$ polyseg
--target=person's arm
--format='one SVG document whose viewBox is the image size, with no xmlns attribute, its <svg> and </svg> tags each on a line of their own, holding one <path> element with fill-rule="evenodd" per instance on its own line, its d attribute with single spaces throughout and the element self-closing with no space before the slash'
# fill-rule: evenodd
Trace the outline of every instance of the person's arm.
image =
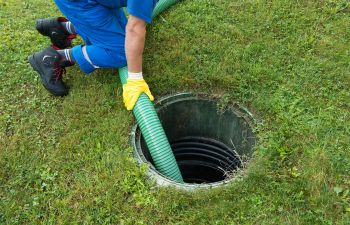
<svg viewBox="0 0 350 225">
<path fill-rule="evenodd" d="M 126 28 L 125 50 L 129 72 L 136 73 L 142 72 L 142 56 L 144 48 L 145 42 L 145 37 L 146 21 L 143 20 L 137 17 L 130 15 Z"/>
<path fill-rule="evenodd" d="M 144 48 L 145 42 L 145 35 L 146 21 L 134 16 L 130 15 L 126 28 L 125 51 L 127 60 L 128 68 L 128 75 L 127 84 L 123 84 L 123 97 L 125 105 L 128 110 L 132 110 L 141 93 L 143 92 L 148 95 L 149 98 L 152 102 L 154 98 L 151 93 L 147 84 L 143 78 L 142 73 L 142 56 Z"/>
</svg>

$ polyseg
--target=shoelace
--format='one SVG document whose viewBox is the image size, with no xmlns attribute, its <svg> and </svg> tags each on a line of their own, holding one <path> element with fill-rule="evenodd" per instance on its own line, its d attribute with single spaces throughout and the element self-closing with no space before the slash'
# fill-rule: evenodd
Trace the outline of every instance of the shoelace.
<svg viewBox="0 0 350 225">
<path fill-rule="evenodd" d="M 52 65 L 56 67 L 53 71 L 53 73 L 57 75 L 57 77 L 55 83 L 59 80 L 57 79 L 62 79 L 62 73 L 66 73 L 66 71 L 65 67 L 59 66 L 59 65 L 62 61 L 66 61 L 65 60 L 61 60 L 57 63 L 55 63 Z"/>
<path fill-rule="evenodd" d="M 66 39 L 66 44 L 68 49 L 69 48 L 72 47 L 70 45 L 70 41 L 67 37 Z"/>
<path fill-rule="evenodd" d="M 70 46 L 71 42 L 71 38 L 72 39 L 76 38 L 76 34 L 69 34 L 66 38 L 62 38 L 65 39 L 67 47 L 68 48 L 72 47 Z"/>
</svg>

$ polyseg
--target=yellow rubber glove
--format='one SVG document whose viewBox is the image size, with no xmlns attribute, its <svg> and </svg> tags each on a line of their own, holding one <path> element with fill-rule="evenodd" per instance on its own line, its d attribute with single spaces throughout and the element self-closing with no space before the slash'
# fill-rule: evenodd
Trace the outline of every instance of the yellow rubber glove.
<svg viewBox="0 0 350 225">
<path fill-rule="evenodd" d="M 144 92 L 150 99 L 152 102 L 154 99 L 154 98 L 151 93 L 147 84 L 144 79 L 140 80 L 131 79 L 127 79 L 127 84 L 123 85 L 123 99 L 127 110 L 132 110 L 141 93 Z"/>
</svg>

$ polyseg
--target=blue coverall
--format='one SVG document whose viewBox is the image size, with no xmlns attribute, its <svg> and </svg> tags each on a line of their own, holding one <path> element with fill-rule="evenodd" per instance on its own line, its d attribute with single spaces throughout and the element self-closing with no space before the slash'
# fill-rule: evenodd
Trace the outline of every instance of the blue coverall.
<svg viewBox="0 0 350 225">
<path fill-rule="evenodd" d="M 76 31 L 83 39 L 86 45 L 86 51 L 91 63 L 85 58 L 82 49 L 82 45 L 76 46 L 72 48 L 72 52 L 73 56 L 78 63 L 81 69 L 86 73 L 90 73 L 99 68 L 107 68 L 122 67 L 127 65 L 125 53 L 125 29 L 128 21 L 122 7 L 127 7 L 126 11 L 130 14 L 144 20 L 149 23 L 151 22 L 152 12 L 158 0 L 54 0 L 58 7 L 75 27 Z"/>
</svg>

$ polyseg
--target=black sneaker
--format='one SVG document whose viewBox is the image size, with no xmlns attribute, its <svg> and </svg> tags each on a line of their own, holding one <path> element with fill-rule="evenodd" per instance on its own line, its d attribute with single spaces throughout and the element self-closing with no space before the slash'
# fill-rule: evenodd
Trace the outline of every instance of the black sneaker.
<svg viewBox="0 0 350 225">
<path fill-rule="evenodd" d="M 36 28 L 38 32 L 45 36 L 49 36 L 53 45 L 56 46 L 61 49 L 64 49 L 68 47 L 71 47 L 71 39 L 72 39 L 76 38 L 76 34 L 70 34 L 61 26 L 60 22 L 68 22 L 68 20 L 62 17 L 57 17 L 59 18 L 45 19 L 37 19 L 35 25 L 36 23 Z"/>
<path fill-rule="evenodd" d="M 46 89 L 53 94 L 57 96 L 63 96 L 68 94 L 68 90 L 67 86 L 63 83 L 62 78 L 62 73 L 67 71 L 64 68 L 75 64 L 68 60 L 60 60 L 60 56 L 56 50 L 61 50 L 56 47 L 50 46 L 45 49 L 41 51 L 37 52 L 33 54 L 28 57 L 29 62 L 35 71 L 37 71 L 40 75 L 41 81 Z"/>
</svg>

